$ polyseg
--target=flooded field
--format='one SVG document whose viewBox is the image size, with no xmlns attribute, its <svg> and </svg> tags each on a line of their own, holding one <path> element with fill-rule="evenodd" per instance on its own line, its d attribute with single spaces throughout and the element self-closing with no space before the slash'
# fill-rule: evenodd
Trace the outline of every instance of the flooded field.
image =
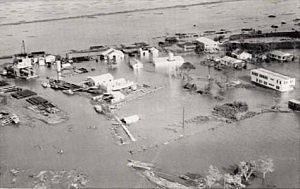
<svg viewBox="0 0 300 189">
<path fill-rule="evenodd" d="M 90 76 L 109 72 L 116 78 L 122 77 L 140 83 L 163 88 L 156 92 L 126 104 L 117 112 L 120 117 L 137 114 L 142 118 L 139 122 L 128 127 L 138 141 L 123 145 L 118 145 L 113 137 L 111 121 L 95 112 L 89 98 L 83 95 L 69 96 L 61 92 L 42 88 L 41 82 L 46 81 L 46 77 L 56 77 L 56 70 L 43 67 L 38 68 L 39 79 L 33 80 L 8 80 L 19 86 L 30 89 L 52 102 L 68 114 L 68 121 L 55 125 L 49 125 L 37 120 L 16 127 L 0 127 L 0 187 L 32 187 L 33 183 L 27 176 L 17 178 L 16 182 L 12 183 L 9 170 L 16 168 L 23 170 L 26 176 L 30 172 L 38 173 L 43 170 L 77 170 L 88 175 L 88 186 L 106 188 L 151 188 L 152 184 L 132 170 L 127 167 L 127 159 L 135 159 L 155 163 L 159 168 L 178 175 L 188 172 L 205 174 L 210 164 L 220 167 L 226 167 L 243 160 L 251 160 L 266 155 L 274 159 L 275 171 L 268 177 L 268 183 L 277 187 L 295 188 L 299 187 L 299 139 L 300 113 L 267 113 L 235 123 L 227 124 L 214 121 L 194 124 L 188 123 L 182 128 L 182 111 L 184 106 L 186 120 L 199 115 L 209 115 L 216 104 L 240 100 L 248 103 L 250 110 L 257 111 L 278 103 L 285 108 L 290 98 L 300 98 L 300 62 L 284 64 L 276 63 L 264 65 L 266 68 L 296 77 L 296 87 L 293 91 L 281 94 L 271 90 L 258 87 L 248 89 L 242 88 L 230 89 L 221 102 L 209 97 L 191 93 L 183 89 L 181 79 L 171 78 L 163 74 L 155 73 L 152 65 L 145 65 L 143 70 L 134 73 L 125 62 L 121 63 L 117 69 L 110 69 L 105 64 L 92 61 L 76 64 L 76 67 L 95 68 L 95 71 L 83 74 L 71 75 L 65 74 L 64 80 L 75 83 L 79 82 Z M 25 39 L 28 51 L 43 50 L 63 55 L 67 50 L 87 48 L 92 45 L 105 44 L 110 45 L 140 41 L 157 42 L 154 37 L 161 36 L 174 32 L 191 32 L 225 28 L 232 31 L 238 30 L 243 27 L 257 27 L 268 30 L 270 25 L 284 20 L 288 22 L 299 16 L 299 1 L 256 1 L 241 1 L 175 8 L 101 16 L 33 23 L 0 25 L 1 55 L 8 55 L 20 52 L 20 42 Z M 72 1 L 69 8 L 76 7 L 89 6 L 86 11 L 75 13 L 70 9 L 70 14 L 63 12 L 63 17 L 93 14 L 100 12 L 90 5 L 101 1 L 90 1 L 86 5 L 80 1 Z M 199 64 L 202 57 L 186 55 L 184 60 L 193 62 L 196 67 L 195 74 L 205 80 L 208 74 L 208 68 Z M 124 11 L 129 7 L 133 8 L 149 5 L 152 1 L 135 3 L 131 2 L 116 1 L 115 11 Z M 245 80 L 250 70 L 229 72 L 231 79 Z M 40 6 L 45 15 L 49 11 L 44 1 L 33 1 L 32 9 L 36 10 L 35 6 Z M 51 2 L 50 10 L 68 5 L 69 0 Z M 174 5 L 174 1 L 153 1 L 153 5 L 149 7 Z M 0 2 L 18 12 L 22 6 L 5 2 Z M 227 77 L 221 72 L 212 70 L 212 78 L 222 78 Z M 30 13 L 24 19 L 29 20 L 40 19 L 40 12 L 35 19 Z M 276 13 L 277 19 L 270 20 L 266 16 Z M 2 23 L 14 23 L 20 20 L 2 20 Z M 10 14 L 1 6 L 0 15 Z M 191 1 L 175 1 L 179 4 L 187 4 Z M 55 17 L 41 16 L 42 19 L 51 19 Z M 243 11 L 245 6 L 250 7 L 248 12 Z M 292 23 L 282 27 L 292 28 Z M 119 8 L 118 3 L 123 4 L 125 8 Z M 10 60 L 0 60 L 4 63 Z M 57 153 L 62 149 L 64 153 Z M 18 2 L 27 3 L 32 1 Z M 212 17 L 215 22 L 211 22 Z M 294 52 L 299 55 L 299 51 Z"/>
</svg>

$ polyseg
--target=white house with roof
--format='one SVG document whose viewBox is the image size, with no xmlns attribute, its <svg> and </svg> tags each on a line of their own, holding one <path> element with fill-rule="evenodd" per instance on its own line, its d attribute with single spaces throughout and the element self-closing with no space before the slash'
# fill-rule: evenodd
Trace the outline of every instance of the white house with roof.
<svg viewBox="0 0 300 189">
<path fill-rule="evenodd" d="M 249 53 L 240 49 L 235 49 L 237 50 L 234 50 L 231 54 L 233 57 L 241 60 L 248 61 L 252 59 L 252 54 Z"/>
<path fill-rule="evenodd" d="M 221 58 L 220 57 L 219 62 L 223 65 L 234 68 L 243 68 L 245 66 L 245 62 L 242 60 L 234 58 L 227 56 L 225 56 Z"/>
<path fill-rule="evenodd" d="M 105 73 L 107 74 L 104 74 L 96 76 L 91 76 L 87 77 L 86 83 L 87 82 L 90 86 L 94 86 L 98 87 L 104 85 L 106 86 L 107 85 L 112 83 L 114 79 L 112 75 L 109 73 Z"/>
<path fill-rule="evenodd" d="M 100 58 L 102 60 L 104 60 L 108 62 L 112 62 L 117 63 L 124 60 L 125 56 L 123 52 L 122 51 L 111 48 L 110 48 L 106 50 L 102 52 L 101 51 Z"/>
<path fill-rule="evenodd" d="M 218 52 L 220 50 L 219 43 L 220 42 L 217 42 L 209 38 L 204 37 L 200 37 L 196 39 L 196 41 L 204 45 L 204 51 L 206 52 L 215 53 L 213 52 Z"/>
<path fill-rule="evenodd" d="M 182 56 L 174 56 L 174 54 L 170 52 L 169 52 L 167 57 L 158 57 L 153 59 L 153 62 L 155 66 L 155 70 L 159 72 L 162 72 L 170 74 L 175 74 L 176 76 L 177 70 L 178 72 L 180 66 L 184 63 L 184 60 Z"/>
<path fill-rule="evenodd" d="M 269 52 L 268 55 L 269 58 L 283 62 L 288 61 L 292 61 L 293 57 L 293 55 L 289 53 L 284 52 L 276 50 Z"/>
<path fill-rule="evenodd" d="M 84 82 L 88 85 L 91 86 L 99 87 L 108 92 L 115 91 L 131 87 L 131 86 L 135 85 L 135 83 L 131 81 L 128 81 L 123 78 L 115 79 L 113 77 L 110 73 L 107 73 L 105 74 L 100 75 L 96 76 L 92 76 L 86 78 L 88 79 Z"/>
<path fill-rule="evenodd" d="M 138 55 L 141 60 L 152 61 L 153 61 L 153 59 L 158 57 L 159 55 L 159 50 L 154 47 L 141 47 L 143 48 L 139 48 L 138 53 Z"/>
<path fill-rule="evenodd" d="M 251 81 L 253 82 L 276 90 L 282 92 L 293 90 L 295 86 L 295 78 L 290 77 L 285 75 L 261 68 L 257 68 L 259 69 L 253 69 L 250 71 Z"/>
</svg>

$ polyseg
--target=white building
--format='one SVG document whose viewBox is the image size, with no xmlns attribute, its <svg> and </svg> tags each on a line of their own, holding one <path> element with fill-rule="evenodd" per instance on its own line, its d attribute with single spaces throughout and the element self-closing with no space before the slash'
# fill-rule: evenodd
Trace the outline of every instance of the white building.
<svg viewBox="0 0 300 189">
<path fill-rule="evenodd" d="M 46 63 L 51 63 L 51 64 L 55 62 L 56 60 L 56 56 L 54 55 L 46 55 L 45 60 Z"/>
<path fill-rule="evenodd" d="M 225 56 L 219 59 L 219 60 L 221 64 L 229 67 L 236 68 L 243 68 L 245 66 L 245 62 L 242 60 L 241 60 L 227 56 Z"/>
<path fill-rule="evenodd" d="M 135 85 L 135 83 L 131 81 L 128 81 L 123 78 L 115 79 L 113 77 L 110 73 L 106 73 L 108 74 L 105 74 L 97 76 L 93 76 L 87 77 L 87 79 L 84 83 L 90 86 L 92 86 L 99 87 L 108 92 L 115 91 L 131 87 Z"/>
<path fill-rule="evenodd" d="M 30 58 L 26 56 L 15 56 L 13 59 L 13 63 L 14 75 L 21 78 L 28 79 L 37 77 L 37 76 L 33 67 L 33 58 Z"/>
<path fill-rule="evenodd" d="M 125 99 L 125 95 L 119 91 L 111 91 L 110 94 L 112 95 L 113 99 L 111 101 L 112 105 L 113 104 L 117 103 Z"/>
<path fill-rule="evenodd" d="M 120 62 L 124 60 L 124 56 L 125 57 L 123 52 L 112 48 L 110 48 L 106 50 L 102 52 L 101 51 L 100 58 L 102 60 L 104 60 L 108 62 L 112 62 L 116 63 Z"/>
<path fill-rule="evenodd" d="M 139 48 L 138 53 L 138 55 L 141 60 L 152 61 L 153 61 L 153 59 L 158 57 L 159 55 L 159 50 L 154 47 L 148 48 L 150 47 L 142 47 L 144 48 Z"/>
<path fill-rule="evenodd" d="M 292 61 L 293 57 L 293 55 L 289 53 L 282 52 L 282 51 L 275 50 L 270 52 L 269 51 L 268 57 L 272 59 L 284 62 L 285 61 Z"/>
<path fill-rule="evenodd" d="M 219 46 L 219 42 L 217 42 L 211 39 L 204 37 L 199 37 L 201 38 L 197 38 L 196 41 L 203 44 L 204 46 L 204 51 L 212 53 L 217 52 L 220 50 Z"/>
<path fill-rule="evenodd" d="M 114 79 L 112 75 L 109 73 L 107 73 L 102 75 L 96 76 L 91 76 L 87 78 L 87 83 L 92 86 L 97 86 L 95 87 L 104 86 L 102 85 L 107 86 L 109 84 L 111 84 Z"/>
<path fill-rule="evenodd" d="M 233 57 L 241 60 L 247 61 L 252 59 L 252 54 L 249 53 L 245 51 L 239 50 L 241 49 L 237 49 L 235 50 L 231 53 Z"/>
<path fill-rule="evenodd" d="M 293 89 L 295 86 L 295 78 L 293 78 L 274 72 L 261 68 L 257 69 L 250 70 L 252 71 L 250 73 L 251 77 L 251 81 L 264 86 L 283 92 L 293 90 Z"/>
<path fill-rule="evenodd" d="M 131 86 L 135 85 L 135 83 L 131 81 L 126 80 L 123 78 L 118 78 L 120 79 L 116 79 L 112 81 L 109 85 L 105 86 L 103 86 L 105 90 L 106 89 L 108 91 L 115 91 L 131 87 Z"/>
<path fill-rule="evenodd" d="M 162 72 L 170 74 L 176 74 L 179 69 L 179 68 L 184 62 L 184 60 L 182 56 L 174 56 L 174 54 L 170 52 L 169 51 L 169 56 L 165 57 L 161 57 L 155 58 L 154 57 L 153 62 L 155 66 L 155 70 L 159 72 Z"/>
</svg>

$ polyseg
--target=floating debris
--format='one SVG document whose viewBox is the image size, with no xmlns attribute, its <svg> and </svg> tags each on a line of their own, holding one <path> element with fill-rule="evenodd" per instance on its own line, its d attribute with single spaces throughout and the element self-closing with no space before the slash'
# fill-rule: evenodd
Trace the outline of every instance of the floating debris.
<svg viewBox="0 0 300 189">
<path fill-rule="evenodd" d="M 134 167 L 132 168 L 139 169 L 150 170 L 155 166 L 151 163 L 146 163 L 139 161 L 129 159 L 128 162 L 128 164 L 126 164 L 130 167 Z"/>
</svg>

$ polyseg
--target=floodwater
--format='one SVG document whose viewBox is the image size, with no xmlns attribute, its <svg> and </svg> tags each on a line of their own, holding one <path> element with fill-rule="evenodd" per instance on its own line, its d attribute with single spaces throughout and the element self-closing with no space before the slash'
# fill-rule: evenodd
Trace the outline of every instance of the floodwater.
<svg viewBox="0 0 300 189">
<path fill-rule="evenodd" d="M 220 102 L 208 97 L 192 94 L 181 88 L 181 80 L 167 77 L 166 75 L 155 73 L 151 65 L 146 65 L 144 69 L 134 73 L 124 62 L 118 68 L 113 70 L 100 63 L 88 62 L 75 65 L 96 68 L 96 71 L 85 74 L 64 77 L 67 81 L 76 82 L 82 81 L 88 76 L 109 72 L 116 78 L 123 78 L 164 88 L 141 99 L 127 103 L 118 113 L 119 117 L 138 114 L 142 119 L 128 128 L 138 141 L 121 146 L 117 145 L 111 134 L 111 122 L 94 111 L 89 99 L 83 96 L 68 96 L 58 91 L 43 88 L 40 84 L 47 76 L 54 77 L 56 72 L 44 67 L 39 68 L 39 79 L 30 81 L 11 81 L 33 90 L 51 101 L 69 114 L 69 120 L 63 123 L 50 126 L 38 121 L 31 123 L 35 127 L 22 126 L 18 128 L 8 127 L 0 127 L 0 161 L 1 170 L 16 168 L 35 171 L 48 170 L 77 169 L 88 174 L 90 181 L 88 186 L 105 188 L 110 187 L 132 188 L 153 187 L 148 181 L 126 166 L 127 158 L 153 162 L 160 168 L 170 173 L 179 174 L 190 172 L 205 174 L 210 164 L 223 168 L 243 160 L 256 159 L 261 156 L 267 155 L 274 159 L 275 171 L 268 179 L 268 183 L 281 187 L 299 187 L 299 136 L 300 117 L 299 113 L 273 113 L 265 114 L 233 124 L 227 125 L 212 122 L 195 125 L 186 125 L 185 129 L 173 124 L 182 121 L 182 110 L 184 106 L 186 119 L 199 115 L 209 115 L 214 105 L 235 100 L 247 101 L 252 111 L 270 107 L 276 102 L 285 107 L 288 99 L 300 97 L 300 63 L 264 65 L 270 69 L 296 77 L 296 90 L 281 94 L 271 90 L 258 88 L 250 89 L 233 89 L 228 92 L 224 101 Z M 288 23 L 280 29 L 294 28 L 292 20 L 299 17 L 299 2 L 295 0 L 285 1 L 267 1 L 261 0 L 228 2 L 205 5 L 178 7 L 107 15 L 59 20 L 50 20 L 55 18 L 97 14 L 103 12 L 115 12 L 144 7 L 151 8 L 181 4 L 201 3 L 205 1 L 112 1 L 90 1 L 86 2 L 65 0 L 49 2 L 40 1 L 1 1 L 0 14 L 2 23 L 7 25 L 0 25 L 1 55 L 19 53 L 21 40 L 25 40 L 28 51 L 43 50 L 64 55 L 67 50 L 88 48 L 93 45 L 106 44 L 110 45 L 140 41 L 157 42 L 152 38 L 176 32 L 194 32 L 224 29 L 235 31 L 243 27 L 258 27 L 262 29 L 268 29 L 270 25 L 279 23 L 283 20 Z M 13 186 L 7 172 L 0 172 L 0 187 L 29 187 L 33 184 L 25 179 L 19 179 Z M 194 63 L 197 68 L 195 72 L 199 77 L 206 78 L 208 69 L 198 64 L 200 56 L 184 56 L 185 60 Z M 25 21 L 49 19 L 49 21 L 15 24 L 20 21 L 13 15 L 23 11 Z M 231 78 L 240 79 L 249 72 L 245 70 L 231 73 Z M 212 69 L 213 78 L 226 77 Z M 51 10 L 62 11 L 61 16 L 48 14 Z M 64 155 L 57 154 L 57 148 L 63 149 Z M 267 18 L 269 14 L 277 15 L 276 19 Z M 97 130 L 87 128 L 91 126 L 97 126 Z M 32 5 L 27 9 L 23 9 L 28 3 Z M 36 144 L 40 146 L 42 150 L 35 148 Z M 3 15 L 7 15 L 8 19 L 2 19 Z M 300 51 L 293 51 L 298 56 Z M 132 156 L 128 150 L 134 151 Z M 216 128 L 213 132 L 210 128 Z M 100 11 L 99 7 L 105 9 Z"/>
</svg>

